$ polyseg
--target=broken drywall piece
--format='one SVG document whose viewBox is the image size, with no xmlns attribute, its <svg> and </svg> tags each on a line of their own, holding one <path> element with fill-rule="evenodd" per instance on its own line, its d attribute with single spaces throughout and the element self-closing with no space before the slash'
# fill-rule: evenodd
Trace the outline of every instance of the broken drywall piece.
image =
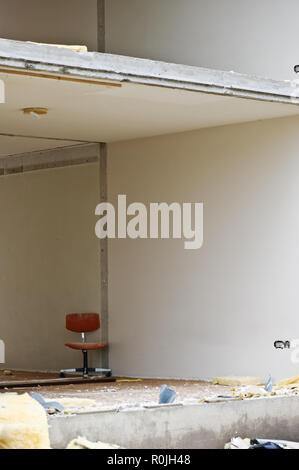
<svg viewBox="0 0 299 470">
<path fill-rule="evenodd" d="M 46 449 L 50 448 L 49 433 L 46 413 L 41 405 L 27 394 L 18 395 L 13 393 L 5 393 L 0 395 L 0 449 Z"/>
<path fill-rule="evenodd" d="M 120 449 L 122 448 L 118 446 L 113 444 L 105 443 L 99 441 L 97 442 L 92 442 L 88 440 L 84 437 L 80 437 L 73 439 L 68 445 L 66 449 Z"/>
<path fill-rule="evenodd" d="M 239 386 L 254 385 L 258 385 L 261 383 L 261 379 L 259 377 L 241 376 L 225 376 L 223 377 L 217 377 L 213 379 L 213 384 L 217 384 L 227 386 Z"/>
</svg>

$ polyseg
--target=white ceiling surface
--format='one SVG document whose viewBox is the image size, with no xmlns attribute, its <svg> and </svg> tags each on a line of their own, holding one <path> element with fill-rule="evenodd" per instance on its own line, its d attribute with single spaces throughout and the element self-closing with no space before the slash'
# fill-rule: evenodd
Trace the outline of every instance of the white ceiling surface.
<svg viewBox="0 0 299 470">
<path fill-rule="evenodd" d="M 10 137 L 0 137 L 0 155 L 9 154 L 75 144 L 66 140 L 96 142 L 110 142 L 192 130 L 207 127 L 299 114 L 299 106 L 259 101 L 168 88 L 130 83 L 123 83 L 121 87 L 115 87 L 55 80 L 51 79 L 1 73 L 0 79 L 4 80 L 6 102 L 0 105 L 0 133 L 49 138 L 64 139 L 64 141 L 52 141 Z M 49 107 L 48 114 L 39 118 L 22 114 L 21 110 L 26 107 Z"/>
</svg>

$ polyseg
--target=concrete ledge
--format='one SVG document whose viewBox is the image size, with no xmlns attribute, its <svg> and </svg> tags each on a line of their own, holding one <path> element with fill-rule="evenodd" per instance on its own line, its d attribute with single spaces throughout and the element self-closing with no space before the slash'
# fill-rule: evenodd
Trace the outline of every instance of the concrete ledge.
<svg viewBox="0 0 299 470">
<path fill-rule="evenodd" d="M 299 104 L 299 87 L 297 81 L 278 81 L 231 72 L 221 71 L 193 66 L 183 65 L 130 57 L 94 52 L 75 52 L 71 50 L 44 45 L 5 39 L 0 39 L 0 68 L 13 68 L 26 71 L 35 71 L 57 75 L 65 75 L 97 79 L 107 81 L 128 82 L 162 86 L 245 98 L 293 104 Z"/>
<path fill-rule="evenodd" d="M 151 409 L 137 409 L 121 411 L 106 411 L 60 417 L 49 417 L 51 445 L 55 448 L 65 448 L 72 439 L 79 436 L 83 436 L 93 441 L 100 440 L 131 449 L 135 448 L 158 449 L 164 448 L 181 449 L 212 449 L 223 448 L 225 443 L 230 441 L 232 437 L 266 438 L 299 441 L 299 396 L 281 397 L 251 399 L 240 401 L 203 404 L 183 406 L 164 406 Z"/>
</svg>

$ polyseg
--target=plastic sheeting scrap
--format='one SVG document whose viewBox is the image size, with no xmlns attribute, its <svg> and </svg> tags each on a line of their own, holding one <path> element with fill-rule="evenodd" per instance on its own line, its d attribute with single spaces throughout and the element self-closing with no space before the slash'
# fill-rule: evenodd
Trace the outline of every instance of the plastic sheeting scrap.
<svg viewBox="0 0 299 470">
<path fill-rule="evenodd" d="M 162 385 L 160 389 L 159 404 L 170 404 L 174 402 L 176 398 L 176 392 L 168 387 L 164 384 L 165 385 Z"/>
<path fill-rule="evenodd" d="M 251 439 L 247 438 L 243 439 L 239 437 L 235 438 L 232 438 L 231 441 L 224 446 L 225 449 L 264 449 L 268 450 L 279 449 L 299 449 L 299 443 L 290 441 L 279 440 L 265 439 Z"/>
</svg>

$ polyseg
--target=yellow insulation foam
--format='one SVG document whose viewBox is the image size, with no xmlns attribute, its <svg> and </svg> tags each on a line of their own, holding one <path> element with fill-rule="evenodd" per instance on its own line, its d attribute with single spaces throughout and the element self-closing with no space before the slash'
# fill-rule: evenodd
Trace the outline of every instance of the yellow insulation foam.
<svg viewBox="0 0 299 470">
<path fill-rule="evenodd" d="M 83 45 L 69 45 L 45 43 L 39 43 L 30 41 L 26 41 L 32 44 L 37 44 L 41 45 L 52 46 L 60 48 L 64 48 L 78 52 L 86 52 L 88 51 L 87 46 Z"/>
<path fill-rule="evenodd" d="M 217 384 L 227 386 L 237 386 L 254 385 L 258 385 L 261 383 L 261 379 L 257 377 L 252 377 L 232 376 L 228 376 L 224 377 L 217 377 L 213 379 L 213 384 Z"/>
<path fill-rule="evenodd" d="M 27 394 L 18 395 L 13 393 L 0 394 L 0 449 L 45 449 L 50 448 L 48 426 L 46 413 L 43 407 L 35 400 Z"/>
<path fill-rule="evenodd" d="M 299 385 L 299 375 L 293 377 L 288 379 L 284 379 L 276 383 L 276 388 L 280 388 L 285 387 L 292 385 Z"/>
</svg>

